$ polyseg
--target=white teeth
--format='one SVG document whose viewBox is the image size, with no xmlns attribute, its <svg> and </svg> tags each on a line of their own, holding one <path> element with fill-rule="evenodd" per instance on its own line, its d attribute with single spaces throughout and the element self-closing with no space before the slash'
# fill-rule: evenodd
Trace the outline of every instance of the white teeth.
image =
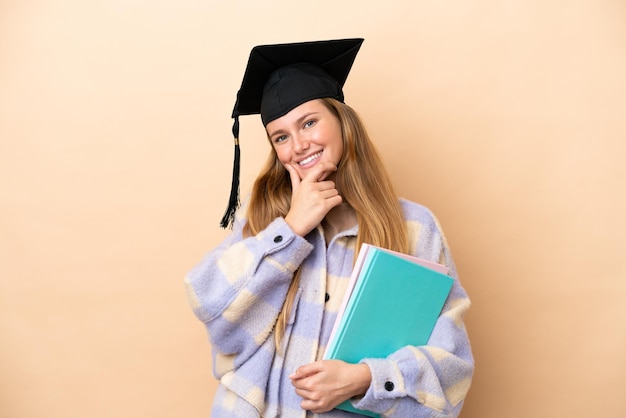
<svg viewBox="0 0 626 418">
<path fill-rule="evenodd" d="M 309 163 L 318 158 L 322 153 L 322 151 L 319 152 L 299 162 L 299 165 L 305 165 Z"/>
</svg>

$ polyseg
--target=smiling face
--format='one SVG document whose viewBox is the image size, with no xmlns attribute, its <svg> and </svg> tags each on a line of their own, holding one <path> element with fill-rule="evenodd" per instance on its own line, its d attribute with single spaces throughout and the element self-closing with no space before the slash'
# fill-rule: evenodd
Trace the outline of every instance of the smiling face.
<svg viewBox="0 0 626 418">
<path fill-rule="evenodd" d="M 279 160 L 284 165 L 290 165 L 294 167 L 302 180 L 310 169 L 321 161 L 330 161 L 337 167 L 343 153 L 343 145 L 341 128 L 339 120 L 320 100 L 313 100 L 304 103 L 290 111 L 285 115 L 268 123 L 266 127 L 267 132 Z"/>
</svg>

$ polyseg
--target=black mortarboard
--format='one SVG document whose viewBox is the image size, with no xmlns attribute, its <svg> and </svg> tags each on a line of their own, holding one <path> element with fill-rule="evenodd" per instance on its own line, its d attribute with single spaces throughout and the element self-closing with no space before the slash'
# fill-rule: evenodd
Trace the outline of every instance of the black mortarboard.
<svg viewBox="0 0 626 418">
<path fill-rule="evenodd" d="M 239 203 L 239 171 L 240 167 L 239 128 L 238 116 L 243 115 L 260 114 L 264 125 L 286 114 L 296 107 L 310 100 L 322 98 L 334 98 L 343 102 L 344 98 L 342 89 L 363 40 L 362 38 L 257 46 L 252 49 L 233 111 L 234 124 L 232 129 L 235 140 L 235 151 L 232 183 L 229 204 L 220 224 L 224 228 L 232 224 L 236 209 Z"/>
</svg>

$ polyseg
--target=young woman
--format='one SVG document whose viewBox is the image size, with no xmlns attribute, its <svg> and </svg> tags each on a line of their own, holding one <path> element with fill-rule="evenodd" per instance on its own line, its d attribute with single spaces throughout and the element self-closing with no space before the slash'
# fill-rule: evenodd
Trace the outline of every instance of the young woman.
<svg viewBox="0 0 626 418">
<path fill-rule="evenodd" d="M 193 311 L 208 329 L 212 347 L 214 375 L 221 380 L 213 404 L 212 417 L 301 417 L 318 415 L 325 417 L 354 417 L 359 415 L 333 408 L 349 399 L 356 408 L 391 417 L 457 417 L 472 380 L 473 359 L 462 317 L 471 304 L 456 275 L 454 264 L 439 224 L 430 211 L 418 204 L 397 198 L 380 158 L 359 117 L 343 100 L 341 89 L 345 76 L 330 75 L 322 62 L 337 62 L 318 52 L 334 48 L 331 55 L 344 57 L 343 74 L 347 74 L 362 40 L 344 40 L 256 47 L 251 56 L 233 116 L 242 114 L 248 92 L 246 82 L 257 69 L 253 55 L 261 55 L 264 61 L 278 49 L 277 57 L 292 56 L 296 63 L 280 63 L 262 78 L 261 104 L 255 108 L 262 118 L 272 150 L 244 206 L 238 210 L 231 235 L 188 274 L 186 282 Z M 455 282 L 427 346 L 406 346 L 384 358 L 362 359 L 357 365 L 322 358 L 361 243 L 368 243 L 445 264 Z"/>
</svg>

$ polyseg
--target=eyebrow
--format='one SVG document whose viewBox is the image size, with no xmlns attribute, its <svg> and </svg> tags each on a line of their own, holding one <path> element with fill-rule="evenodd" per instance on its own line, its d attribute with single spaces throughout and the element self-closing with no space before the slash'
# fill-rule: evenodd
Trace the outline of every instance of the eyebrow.
<svg viewBox="0 0 626 418">
<path fill-rule="evenodd" d="M 313 115 L 319 114 L 319 112 L 315 111 L 310 111 L 312 112 L 305 113 L 294 122 L 295 125 L 299 125 L 303 123 L 302 122 L 308 118 Z M 270 138 L 275 136 L 277 134 L 286 132 L 282 129 L 278 129 L 269 134 Z"/>
</svg>

